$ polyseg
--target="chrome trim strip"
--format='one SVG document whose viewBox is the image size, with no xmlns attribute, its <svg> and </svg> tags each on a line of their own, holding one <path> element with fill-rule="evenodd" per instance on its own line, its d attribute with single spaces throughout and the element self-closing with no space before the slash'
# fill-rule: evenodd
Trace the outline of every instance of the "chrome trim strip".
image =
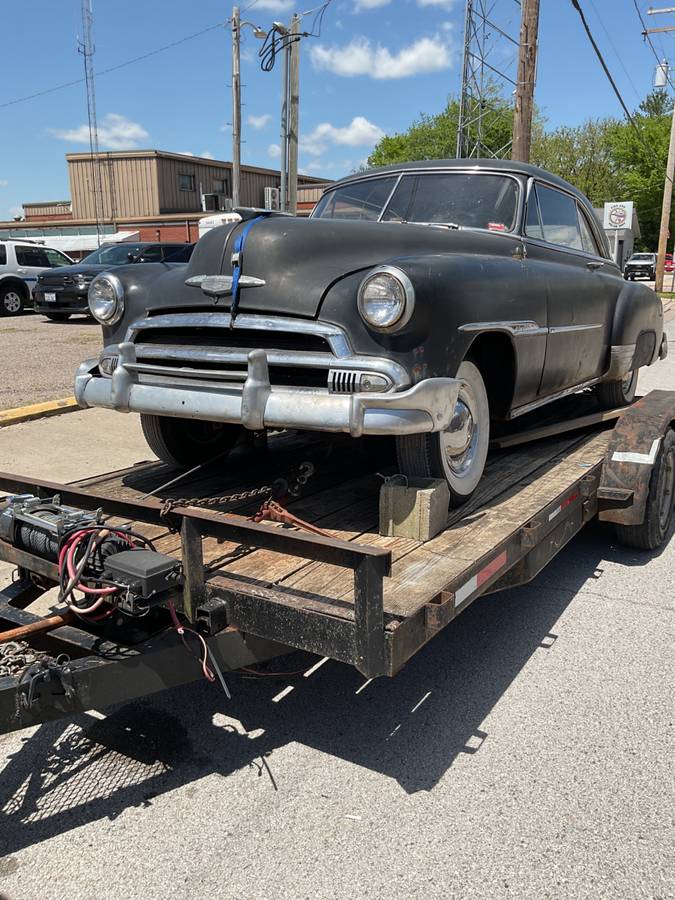
<svg viewBox="0 0 675 900">
<path fill-rule="evenodd" d="M 513 321 L 497 321 L 468 323 L 457 328 L 461 332 L 469 332 L 498 331 L 505 332 L 515 337 L 525 335 L 529 336 L 536 335 L 547 334 L 549 330 L 546 326 L 539 326 L 534 320 L 515 320 Z"/>
<path fill-rule="evenodd" d="M 575 325 L 553 326 L 548 329 L 549 334 L 553 334 L 564 333 L 582 331 L 599 329 L 604 327 L 602 323 L 586 325 Z"/>
<path fill-rule="evenodd" d="M 245 329 L 265 331 L 274 331 L 309 334 L 324 337 L 335 355 L 340 358 L 351 355 L 351 346 L 345 333 L 337 326 L 312 320 L 273 316 L 248 314 L 241 313 L 236 317 L 233 330 Z M 124 340 L 132 343 L 140 332 L 154 328 L 230 328 L 231 316 L 228 312 L 214 310 L 214 312 L 194 313 L 168 313 L 137 320 L 129 325 Z"/>
</svg>

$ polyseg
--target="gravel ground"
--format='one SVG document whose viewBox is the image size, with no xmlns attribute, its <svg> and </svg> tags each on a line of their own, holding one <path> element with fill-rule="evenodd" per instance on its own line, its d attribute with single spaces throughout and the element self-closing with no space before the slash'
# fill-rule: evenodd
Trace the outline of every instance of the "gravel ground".
<svg viewBox="0 0 675 900">
<path fill-rule="evenodd" d="M 101 346 L 100 326 L 92 320 L 77 316 L 64 323 L 49 322 L 44 316 L 28 312 L 21 316 L 0 318 L 0 409 L 8 409 L 45 401 L 59 399 L 72 395 L 74 374 L 77 367 L 85 358 L 96 355 Z"/>
</svg>

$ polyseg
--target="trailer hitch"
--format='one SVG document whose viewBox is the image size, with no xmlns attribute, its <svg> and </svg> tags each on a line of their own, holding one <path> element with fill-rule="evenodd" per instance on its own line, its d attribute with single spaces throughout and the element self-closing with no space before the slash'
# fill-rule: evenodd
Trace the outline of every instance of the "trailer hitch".
<svg viewBox="0 0 675 900">
<path fill-rule="evenodd" d="M 76 699 L 76 690 L 73 673 L 70 667 L 70 658 L 63 654 L 56 658 L 46 656 L 31 665 L 22 673 L 17 690 L 17 712 L 20 716 L 24 712 L 32 713 L 42 706 L 50 707 L 66 712 L 74 707 Z"/>
</svg>

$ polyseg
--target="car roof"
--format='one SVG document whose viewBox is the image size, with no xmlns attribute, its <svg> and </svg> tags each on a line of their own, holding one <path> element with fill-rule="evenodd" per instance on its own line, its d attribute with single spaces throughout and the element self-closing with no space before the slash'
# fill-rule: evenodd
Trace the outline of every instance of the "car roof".
<svg viewBox="0 0 675 900">
<path fill-rule="evenodd" d="M 568 190 L 585 199 L 584 195 L 570 183 L 559 177 L 539 167 L 521 161 L 498 159 L 445 159 L 423 160 L 392 164 L 380 167 L 368 169 L 345 177 L 329 186 L 326 190 L 331 190 L 338 186 L 370 177 L 386 174 L 397 174 L 411 171 L 450 170 L 454 169 L 511 173 L 539 179 Z"/>
</svg>

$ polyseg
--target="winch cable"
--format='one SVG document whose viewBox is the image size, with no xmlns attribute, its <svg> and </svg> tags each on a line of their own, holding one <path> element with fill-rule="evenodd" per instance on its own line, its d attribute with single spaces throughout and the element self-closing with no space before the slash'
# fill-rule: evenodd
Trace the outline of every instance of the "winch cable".
<svg viewBox="0 0 675 900">
<path fill-rule="evenodd" d="M 232 286 L 231 290 L 232 298 L 230 309 L 230 329 L 234 328 L 234 322 L 238 313 L 240 290 L 239 284 L 243 269 L 243 252 L 247 236 L 255 224 L 267 218 L 272 213 L 263 213 L 248 221 L 237 237 L 235 241 L 234 251 L 232 255 L 232 263 L 233 267 L 232 276 Z"/>
</svg>

